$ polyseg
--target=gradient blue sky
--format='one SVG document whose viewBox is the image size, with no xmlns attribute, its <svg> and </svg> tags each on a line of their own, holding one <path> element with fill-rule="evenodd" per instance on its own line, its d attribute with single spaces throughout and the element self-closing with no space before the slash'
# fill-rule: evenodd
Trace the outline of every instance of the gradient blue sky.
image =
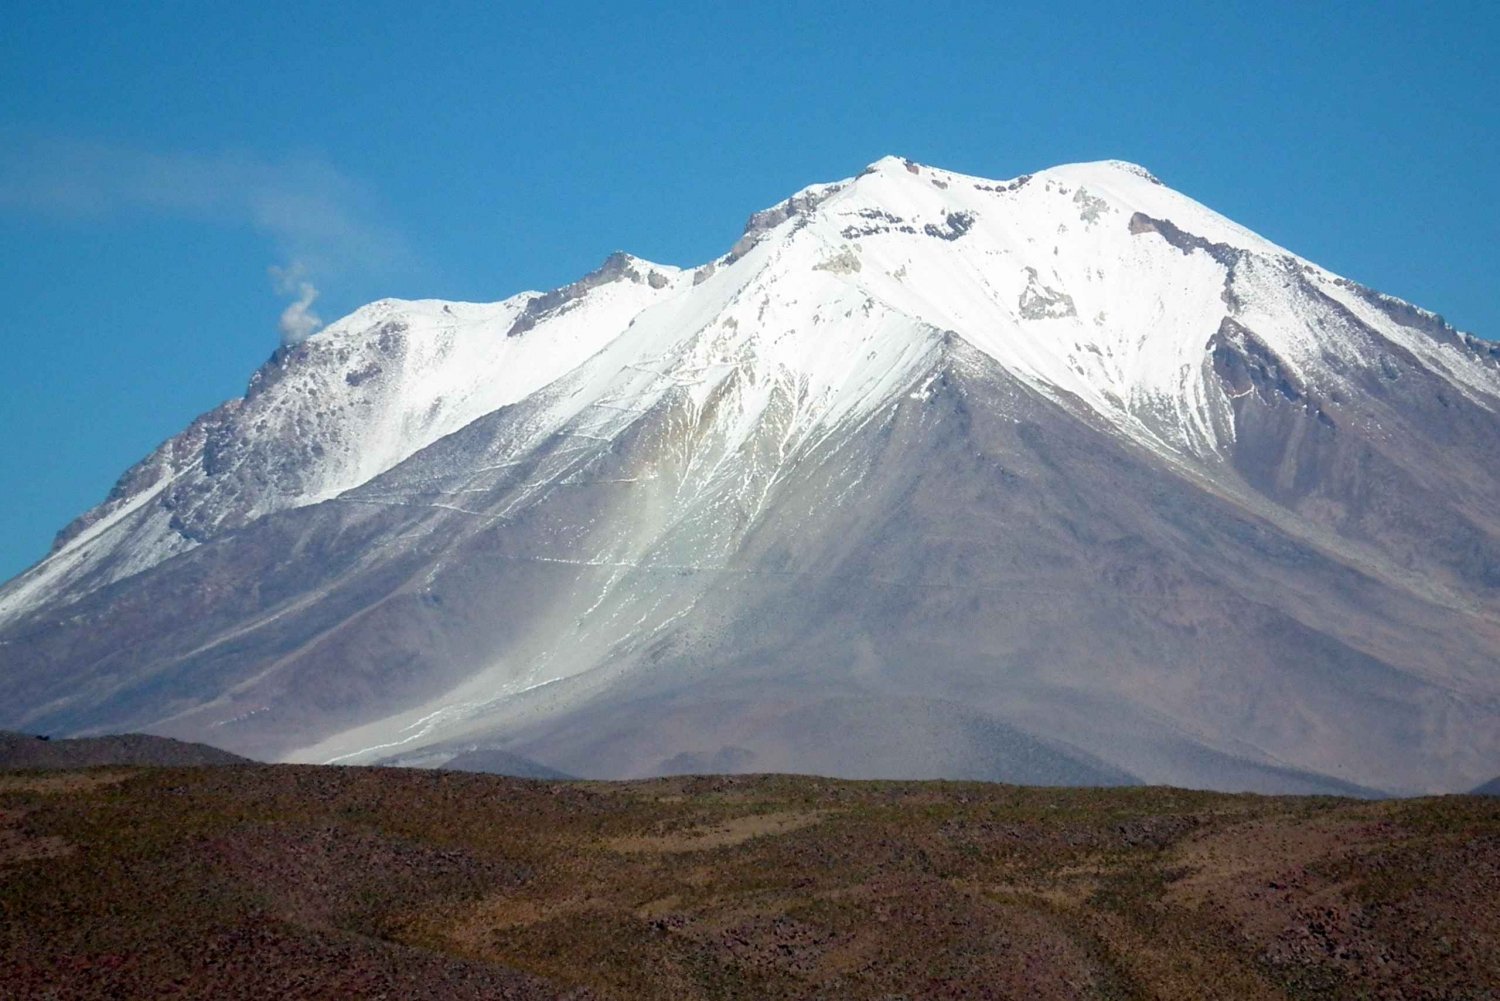
<svg viewBox="0 0 1500 1001">
<path fill-rule="evenodd" d="M 1170 185 L 1329 268 L 1437 311 L 1479 335 L 1500 336 L 1494 281 L 1500 260 L 1499 18 L 1493 4 L 1152 4 L 1001 5 L 928 2 L 911 4 L 718 3 L 346 4 L 260 2 L 252 5 L 7 3 L 0 27 L 0 291 L 6 305 L 0 426 L 0 580 L 42 556 L 59 526 L 102 498 L 119 473 L 202 411 L 235 394 L 277 344 L 276 320 L 285 303 L 267 269 L 300 263 L 323 295 L 314 308 L 327 320 L 380 296 L 492 299 L 569 282 L 618 248 L 666 263 L 697 264 L 727 249 L 748 214 L 811 182 L 849 176 L 885 153 L 997 178 L 1064 162 L 1115 157 L 1143 163 Z"/>
</svg>

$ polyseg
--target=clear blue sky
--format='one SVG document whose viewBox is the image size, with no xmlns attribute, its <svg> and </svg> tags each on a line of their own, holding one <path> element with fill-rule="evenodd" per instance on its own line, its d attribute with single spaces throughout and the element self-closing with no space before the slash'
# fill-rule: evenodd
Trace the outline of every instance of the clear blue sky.
<svg viewBox="0 0 1500 1001">
<path fill-rule="evenodd" d="M 811 182 L 849 176 L 887 152 L 983 176 L 1006 177 L 1062 162 L 1115 157 L 1143 163 L 1169 184 L 1329 268 L 1437 311 L 1479 335 L 1498 336 L 1500 23 L 1493 4 L 1154 3 L 1154 14 L 1127 14 L 1136 4 L 1005 5 L 928 2 L 907 4 L 395 3 L 116 4 L 10 3 L 0 21 L 0 285 L 6 308 L 0 388 L 0 580 L 39 558 L 62 523 L 102 498 L 119 473 L 202 411 L 235 394 L 277 344 L 277 319 L 286 303 L 267 270 L 297 264 L 322 293 L 313 309 L 328 320 L 379 296 L 491 299 L 573 280 L 615 248 L 686 266 L 725 251 L 750 213 Z"/>
</svg>

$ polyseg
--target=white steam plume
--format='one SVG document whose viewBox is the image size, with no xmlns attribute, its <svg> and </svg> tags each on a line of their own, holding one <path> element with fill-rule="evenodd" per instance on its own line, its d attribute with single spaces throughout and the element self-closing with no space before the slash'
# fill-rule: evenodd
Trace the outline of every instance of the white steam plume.
<svg viewBox="0 0 1500 1001">
<path fill-rule="evenodd" d="M 165 151 L 126 145 L 20 135 L 0 122 L 0 215 L 20 212 L 73 221 L 129 219 L 139 214 L 227 227 L 246 227 L 269 239 L 268 259 L 297 262 L 270 272 L 278 293 L 291 301 L 279 319 L 283 343 L 301 342 L 323 326 L 311 309 L 319 290 L 308 276 L 315 272 L 324 283 L 346 281 L 352 276 L 385 279 L 414 265 L 404 238 L 385 221 L 377 193 L 361 180 L 316 157 L 273 158 L 245 152 L 203 152 Z"/>
<path fill-rule="evenodd" d="M 287 295 L 297 295 L 296 299 L 285 308 L 278 320 L 282 345 L 293 345 L 305 341 L 324 325 L 322 319 L 310 310 L 319 293 L 316 288 L 304 278 L 304 268 L 298 263 L 285 268 L 273 266 L 269 271 L 278 292 Z"/>
</svg>

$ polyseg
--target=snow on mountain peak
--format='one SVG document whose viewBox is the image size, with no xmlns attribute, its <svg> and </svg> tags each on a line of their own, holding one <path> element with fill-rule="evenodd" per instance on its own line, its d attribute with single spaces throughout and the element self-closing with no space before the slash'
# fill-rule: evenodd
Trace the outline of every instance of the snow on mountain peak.
<svg viewBox="0 0 1500 1001">
<path fill-rule="evenodd" d="M 1489 407 L 1499 398 L 1493 367 L 1434 319 L 1331 275 L 1168 187 L 1140 166 L 1116 160 L 1069 164 L 997 182 L 886 155 L 852 178 L 809 186 L 749 218 L 742 236 L 723 257 L 688 271 L 616 251 L 579 280 L 547 292 L 526 292 L 492 304 L 384 299 L 360 308 L 301 344 L 281 348 L 255 375 L 245 396 L 205 416 L 124 476 L 109 499 L 66 530 L 51 558 L 0 592 L 0 615 L 63 586 L 106 583 L 274 510 L 325 501 L 367 482 L 443 436 L 568 377 L 580 380 L 555 421 L 571 420 L 585 408 L 674 387 L 703 402 L 732 385 L 742 432 L 780 407 L 792 439 L 871 414 L 925 375 L 947 339 L 960 338 L 1047 396 L 1079 407 L 1146 447 L 1190 461 L 1220 458 L 1235 436 L 1231 399 L 1213 374 L 1215 354 L 1250 341 L 1216 339 L 1227 321 L 1275 358 L 1278 370 L 1312 392 L 1335 379 L 1321 359 L 1352 348 L 1328 344 L 1346 315 L 1376 328 Z"/>
</svg>

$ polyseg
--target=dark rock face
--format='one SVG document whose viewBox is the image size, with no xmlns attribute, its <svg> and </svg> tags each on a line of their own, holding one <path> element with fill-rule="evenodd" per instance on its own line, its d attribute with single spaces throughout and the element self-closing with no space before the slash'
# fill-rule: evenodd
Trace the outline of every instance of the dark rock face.
<svg viewBox="0 0 1500 1001">
<path fill-rule="evenodd" d="M 208 441 L 224 434 L 221 428 L 233 422 L 244 401 L 233 399 L 194 420 L 184 432 L 166 443 L 145 459 L 125 472 L 112 488 L 104 503 L 71 522 L 56 534 L 51 552 L 56 552 L 101 519 L 112 513 L 133 497 L 171 476 L 173 472 L 205 450 Z"/>
<path fill-rule="evenodd" d="M 987 184 L 975 184 L 975 190 L 1005 193 L 1018 191 L 1032 181 L 1034 175 L 1028 174 L 1023 174 L 1008 183 L 995 185 Z"/>
<path fill-rule="evenodd" d="M 279 348 L 251 377 L 244 397 L 225 403 L 194 420 L 185 431 L 166 442 L 121 477 L 104 503 L 68 525 L 55 537 L 54 553 L 105 518 L 136 503 L 133 517 L 141 523 L 157 512 L 170 512 L 169 526 L 179 550 L 191 547 L 224 532 L 236 530 L 262 514 L 267 497 L 292 497 L 315 490 L 324 458 L 349 446 L 342 434 L 349 427 L 327 419 L 336 408 L 366 409 L 380 390 L 383 373 L 400 367 L 409 350 L 407 325 L 396 319 L 378 325 L 368 336 L 368 347 L 377 359 L 361 363 L 348 344 L 332 345 L 314 340 Z M 317 373 L 318 381 L 357 391 L 352 398 L 320 397 L 301 387 L 290 399 L 272 391 L 295 374 Z M 125 552 L 117 560 L 103 559 L 72 584 L 82 589 L 117 578 L 119 563 L 128 563 L 132 554 Z"/>
<path fill-rule="evenodd" d="M 602 285 L 621 280 L 637 282 L 648 281 L 653 288 L 665 287 L 666 278 L 653 270 L 645 277 L 634 266 L 630 257 L 622 252 L 614 252 L 597 269 L 576 282 L 533 298 L 514 322 L 506 336 L 519 336 L 534 328 L 541 321 L 564 311 L 584 297 L 589 291 Z"/>
<path fill-rule="evenodd" d="M 1209 241 L 1199 236 L 1184 231 L 1169 220 L 1157 219 L 1136 211 L 1128 222 L 1130 232 L 1135 235 L 1156 234 L 1186 255 L 1196 252 L 1203 252 L 1225 268 L 1225 283 L 1221 297 L 1230 310 L 1238 310 L 1240 305 L 1234 289 L 1237 270 L 1247 257 L 1246 251 L 1226 244 Z"/>
<path fill-rule="evenodd" d="M 1355 350 L 1350 357 L 1325 358 L 1330 367 L 1354 380 L 1359 393 L 1340 400 L 1303 384 L 1254 333 L 1227 316 L 1209 343 L 1214 369 L 1232 400 L 1235 416 L 1234 464 L 1247 481 L 1277 503 L 1337 536 L 1371 545 L 1407 571 L 1415 570 L 1466 591 L 1478 587 L 1475 599 L 1483 606 L 1495 602 L 1500 558 L 1500 518 L 1484 497 L 1500 496 L 1500 426 L 1495 411 L 1439 375 L 1413 355 L 1325 297 L 1318 297 L 1334 321 L 1330 331 Z"/>
<path fill-rule="evenodd" d="M 1304 411 L 1329 428 L 1335 427 L 1332 418 L 1309 397 L 1308 391 L 1296 374 L 1290 371 L 1267 344 L 1246 327 L 1226 316 L 1206 347 L 1210 352 L 1214 371 L 1236 402 L 1254 392 L 1262 405 L 1272 407 L 1281 403 L 1302 406 Z"/>
<path fill-rule="evenodd" d="M 841 233 L 844 238 L 850 240 L 893 232 L 913 234 L 917 230 L 903 218 L 887 211 L 876 209 L 863 209 L 856 214 L 864 221 L 860 224 L 847 226 Z"/>
<path fill-rule="evenodd" d="M 1130 233 L 1138 235 L 1155 233 L 1186 255 L 1199 250 L 1227 267 L 1231 266 L 1244 255 L 1244 251 L 1226 244 L 1213 242 L 1184 231 L 1169 220 L 1159 219 L 1137 212 L 1129 220 Z"/>
<path fill-rule="evenodd" d="M 806 216 L 812 212 L 824 201 L 841 190 L 839 185 L 827 185 L 822 188 L 795 196 L 776 206 L 752 214 L 745 226 L 743 234 L 723 260 L 724 265 L 732 264 L 740 259 L 761 240 L 765 234 L 789 219 Z"/>
<path fill-rule="evenodd" d="M 929 236 L 944 240 L 951 241 L 961 238 L 973 226 L 974 218 L 970 213 L 951 213 L 945 217 L 944 223 L 941 227 L 934 224 L 924 224 L 923 232 Z"/>
</svg>

